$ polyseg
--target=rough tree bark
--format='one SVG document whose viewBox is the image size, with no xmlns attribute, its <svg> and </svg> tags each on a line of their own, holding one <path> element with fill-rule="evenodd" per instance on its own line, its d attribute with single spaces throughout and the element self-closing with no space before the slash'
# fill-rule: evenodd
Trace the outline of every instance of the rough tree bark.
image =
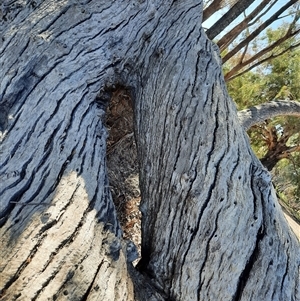
<svg viewBox="0 0 300 301">
<path fill-rule="evenodd" d="M 300 117 L 300 102 L 296 101 L 288 100 L 274 100 L 269 102 L 255 106 L 249 108 L 238 112 L 238 116 L 241 124 L 245 130 L 247 130 L 254 125 L 258 124 L 265 121 L 267 119 L 274 118 L 272 117 L 287 115 Z"/>
<path fill-rule="evenodd" d="M 268 173 L 251 151 L 247 137 L 237 118 L 236 110 L 226 91 L 217 47 L 208 40 L 201 27 L 202 1 L 106 1 L 98 0 L 20 1 L 2 3 L 0 63 L 1 67 L 0 101 L 2 114 L 1 137 L 1 300 L 299 300 L 299 242 L 289 228 L 278 204 Z M 135 121 L 135 134 L 139 160 L 142 222 L 142 258 L 136 270 L 130 265 L 136 254 L 133 244 L 123 240 L 112 199 L 107 175 L 105 114 L 112 92 L 120 85 L 131 91 Z"/>
</svg>

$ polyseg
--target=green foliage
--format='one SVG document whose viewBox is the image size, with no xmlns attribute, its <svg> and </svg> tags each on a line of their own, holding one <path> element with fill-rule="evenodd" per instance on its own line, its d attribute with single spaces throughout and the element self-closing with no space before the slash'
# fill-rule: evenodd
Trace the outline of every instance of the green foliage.
<svg viewBox="0 0 300 301">
<path fill-rule="evenodd" d="M 232 98 L 236 103 L 239 110 L 247 108 L 276 99 L 292 99 L 300 101 L 300 49 L 295 48 L 274 59 L 267 61 L 258 67 L 232 80 L 227 83 L 228 91 Z M 299 118 L 288 116 L 279 116 L 265 121 L 260 124 L 253 127 L 248 131 L 252 147 L 259 158 L 263 158 L 270 153 L 271 141 L 270 137 L 274 136 L 274 132 L 277 141 L 282 141 L 285 137 L 289 137 L 285 145 L 289 147 L 294 147 L 300 144 L 300 122 Z M 272 171 L 277 189 L 283 199 L 294 212 L 294 215 L 300 218 L 300 150 L 291 153 L 286 159 L 281 159 Z M 275 30 L 271 29 L 267 30 L 265 36 L 260 40 L 269 45 L 280 38 L 283 34 L 288 26 L 284 23 L 283 26 Z M 295 41 L 291 39 L 281 44 L 274 49 L 274 54 L 281 52 Z M 231 69 L 230 62 L 224 66 L 225 72 Z M 259 47 L 257 41 L 255 47 Z M 249 50 L 249 56 L 252 56 Z"/>
<path fill-rule="evenodd" d="M 287 52 L 281 56 L 269 61 L 265 64 L 265 68 L 269 70 L 270 72 L 267 77 L 266 95 L 270 98 L 281 98 L 300 99 L 300 48 Z M 276 30 L 267 30 L 266 34 L 268 38 L 268 43 L 270 44 L 276 41 L 281 37 L 288 26 L 288 24 L 284 24 Z M 277 46 L 274 50 L 274 54 L 282 52 L 282 50 L 286 49 L 295 42 L 296 37 L 292 38 L 294 39 L 290 39 Z"/>
<path fill-rule="evenodd" d="M 236 103 L 239 110 L 240 110 L 262 103 L 261 99 L 262 97 L 263 90 L 266 84 L 265 80 L 259 73 L 249 72 L 233 80 L 228 83 L 228 91 L 232 98 Z"/>
<path fill-rule="evenodd" d="M 292 154 L 289 160 L 285 159 L 282 160 L 277 164 L 272 173 L 273 175 L 273 180 L 276 185 L 276 190 L 280 198 L 285 204 L 287 209 L 294 217 L 300 221 L 300 158 L 299 154 Z M 291 163 L 294 166 L 291 169 Z"/>
</svg>

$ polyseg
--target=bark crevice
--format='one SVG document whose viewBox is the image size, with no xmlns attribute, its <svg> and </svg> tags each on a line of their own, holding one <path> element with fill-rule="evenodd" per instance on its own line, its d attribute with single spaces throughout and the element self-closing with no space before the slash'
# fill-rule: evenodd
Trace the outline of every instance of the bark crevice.
<svg viewBox="0 0 300 301">
<path fill-rule="evenodd" d="M 110 101 L 107 107 L 106 118 L 106 125 L 109 135 L 107 141 L 107 160 L 109 184 L 113 199 L 121 226 L 123 230 L 123 237 L 134 242 L 141 254 L 141 215 L 139 207 L 140 201 L 139 174 L 139 168 L 134 131 L 134 116 L 132 102 L 134 101 L 131 89 L 119 84 L 114 84 L 110 94 L 105 96 L 108 99 L 110 95 Z"/>
<path fill-rule="evenodd" d="M 260 253 L 260 244 L 263 239 L 264 239 L 265 235 L 265 233 L 263 225 L 262 224 L 260 228 L 259 228 L 255 243 L 255 246 L 245 265 L 244 269 L 240 275 L 240 276 L 237 283 L 237 288 L 234 296 L 232 300 L 236 301 L 240 301 L 243 295 L 243 292 L 247 282 L 250 277 L 250 274 L 253 269 L 254 265 L 258 258 Z"/>
</svg>

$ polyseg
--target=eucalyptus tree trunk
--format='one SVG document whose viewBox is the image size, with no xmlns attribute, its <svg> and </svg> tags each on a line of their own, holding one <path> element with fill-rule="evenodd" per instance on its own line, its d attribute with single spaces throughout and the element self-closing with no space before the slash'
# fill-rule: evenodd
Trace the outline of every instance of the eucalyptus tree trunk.
<svg viewBox="0 0 300 301">
<path fill-rule="evenodd" d="M 2 3 L 1 44 L 1 84 L 0 88 L 1 122 L 1 300 L 299 300 L 299 242 L 289 228 L 278 204 L 268 173 L 253 154 L 244 130 L 240 125 L 234 105 L 227 94 L 221 70 L 221 61 L 216 47 L 208 40 L 201 27 L 202 1 L 77 1 L 73 0 L 28 2 L 20 1 Z M 142 248 L 141 259 L 136 269 L 130 264 L 136 257 L 136 247 L 129 241 L 124 240 L 112 198 L 106 163 L 106 138 L 105 115 L 111 96 L 120 87 L 130 92 L 134 114 L 134 125 L 139 164 L 142 222 Z"/>
</svg>

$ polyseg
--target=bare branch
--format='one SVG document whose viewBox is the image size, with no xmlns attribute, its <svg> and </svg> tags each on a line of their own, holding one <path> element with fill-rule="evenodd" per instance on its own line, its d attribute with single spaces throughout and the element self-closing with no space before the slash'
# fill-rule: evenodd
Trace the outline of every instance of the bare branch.
<svg viewBox="0 0 300 301">
<path fill-rule="evenodd" d="M 278 159 L 289 158 L 290 158 L 290 155 L 291 153 L 300 151 L 300 145 L 296 145 L 298 146 L 289 147 L 281 154 L 278 155 Z"/>
<path fill-rule="evenodd" d="M 252 22 L 248 24 L 249 27 L 254 25 L 254 24 L 260 20 L 260 18 L 267 14 L 268 10 L 269 12 L 270 10 L 277 2 L 277 0 L 274 0 L 270 5 L 265 11 L 261 12 L 261 14 L 256 17 Z"/>
<path fill-rule="evenodd" d="M 222 8 L 223 1 L 220 1 L 214 0 L 208 7 L 204 9 L 203 14 L 203 22 L 207 20 L 210 16 L 214 14 L 214 13 Z"/>
<path fill-rule="evenodd" d="M 249 27 L 249 23 L 252 19 L 256 17 L 259 12 L 271 1 L 269 0 L 263 0 L 261 4 L 257 6 L 257 8 L 250 13 L 248 17 L 247 17 L 221 38 L 217 43 L 217 44 L 222 52 L 230 43 L 232 41 L 246 28 Z"/>
<path fill-rule="evenodd" d="M 279 16 L 291 6 L 297 2 L 297 0 L 290 0 L 287 4 L 283 6 L 274 14 L 249 35 L 247 38 L 242 41 L 233 49 L 223 57 L 223 64 L 227 61 L 244 47 L 251 41 L 256 37 L 265 29 L 271 24 L 278 19 Z"/>
<path fill-rule="evenodd" d="M 300 102 L 296 101 L 284 100 L 275 100 L 270 102 L 255 106 L 238 112 L 238 116 L 241 124 L 245 130 L 247 130 L 254 125 L 262 122 L 267 119 L 278 116 L 285 115 L 297 116 L 300 117 Z"/>
<path fill-rule="evenodd" d="M 247 44 L 244 48 L 244 50 L 239 60 L 238 65 L 239 66 L 241 64 L 243 64 L 243 61 L 247 53 L 249 46 L 249 44 Z"/>
<path fill-rule="evenodd" d="M 228 5 L 233 6 L 239 0 L 214 0 L 203 10 L 203 22 L 205 21 L 216 12 L 221 9 Z"/>
<path fill-rule="evenodd" d="M 286 151 L 290 153 L 297 151 L 300 151 L 300 145 L 296 145 L 298 146 L 291 147 Z"/>
<path fill-rule="evenodd" d="M 267 57 L 252 65 L 246 69 L 242 72 L 229 78 L 228 77 L 226 73 L 225 78 L 225 79 L 227 82 L 236 78 L 246 73 L 256 67 L 265 62 L 273 59 L 278 57 L 291 50 L 300 46 L 300 41 L 299 43 L 291 46 L 280 53 L 276 55 L 273 55 L 273 54 Z"/>
<path fill-rule="evenodd" d="M 233 76 L 240 70 L 246 66 L 249 65 L 267 53 L 272 51 L 275 48 L 287 40 L 297 35 L 300 31 L 300 29 L 299 29 L 294 32 L 292 32 L 288 30 L 285 36 L 279 39 L 272 44 L 263 49 L 249 59 L 243 62 L 239 62 L 239 64 L 234 67 L 228 72 L 224 76 L 226 81 L 227 81 L 234 78 Z M 271 59 L 273 59 L 295 48 L 300 45 L 300 43 L 298 43 L 298 44 L 290 46 L 281 52 L 277 54 L 272 53 L 271 55 L 266 58 L 263 59 L 256 63 L 252 68 L 248 68 L 247 71 L 249 71 L 253 68 Z M 238 74 L 240 75 L 245 73 L 245 72 Z M 248 47 L 248 44 L 245 46 Z"/>
<path fill-rule="evenodd" d="M 221 32 L 233 21 L 244 11 L 256 0 L 240 0 L 225 14 L 210 28 L 206 31 L 208 38 L 212 40 L 213 39 Z"/>
</svg>

